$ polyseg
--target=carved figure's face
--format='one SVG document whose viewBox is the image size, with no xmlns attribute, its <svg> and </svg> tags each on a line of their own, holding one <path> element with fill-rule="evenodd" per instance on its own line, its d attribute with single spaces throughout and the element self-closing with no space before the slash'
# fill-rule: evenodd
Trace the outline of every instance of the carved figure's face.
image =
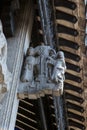
<svg viewBox="0 0 87 130">
<path fill-rule="evenodd" d="M 57 83 L 65 81 L 64 80 L 64 76 L 65 70 L 64 66 L 62 66 L 62 62 L 60 61 L 61 62 L 58 61 L 55 66 L 53 72 L 52 79 Z"/>
<path fill-rule="evenodd" d="M 49 52 L 49 54 L 51 57 L 55 57 L 56 53 L 55 50 L 51 49 Z"/>
<path fill-rule="evenodd" d="M 28 51 L 28 55 L 33 55 L 34 53 L 34 48 L 30 47 Z"/>
</svg>

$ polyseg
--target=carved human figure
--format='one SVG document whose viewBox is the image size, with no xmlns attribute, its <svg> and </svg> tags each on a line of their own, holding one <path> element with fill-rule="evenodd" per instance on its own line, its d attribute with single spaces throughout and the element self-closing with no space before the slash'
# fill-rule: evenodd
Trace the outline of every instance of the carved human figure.
<svg viewBox="0 0 87 130">
<path fill-rule="evenodd" d="M 33 71 L 35 63 L 35 58 L 32 56 L 28 56 L 25 60 L 24 66 L 21 78 L 22 83 L 23 82 L 32 82 L 33 80 Z"/>
<path fill-rule="evenodd" d="M 64 55 L 62 51 L 59 51 L 57 54 L 56 61 L 54 67 L 52 76 L 52 80 L 56 83 L 61 83 L 62 84 L 65 78 L 64 75 L 66 67 L 64 57 Z"/>
<path fill-rule="evenodd" d="M 11 78 L 11 74 L 8 70 L 7 65 L 6 61 L 7 63 L 7 42 L 5 37 L 3 33 L 2 24 L 0 19 L 0 93 L 4 93 L 9 90 Z"/>
<path fill-rule="evenodd" d="M 40 77 L 38 77 L 40 73 L 44 73 L 44 65 L 46 61 L 45 59 L 49 56 L 49 52 L 51 56 L 51 53 L 55 54 L 55 51 L 51 48 L 49 47 L 51 46 L 47 46 L 41 45 L 43 46 L 39 46 L 35 48 L 30 47 L 28 51 L 28 55 L 25 60 L 24 66 L 21 78 L 22 83 L 23 82 L 32 82 L 33 81 L 35 77 L 35 73 L 33 73 L 33 71 L 37 73 L 36 75 L 38 76 L 36 77 L 37 79 Z M 41 72 L 40 71 L 39 73 L 40 69 L 40 66 L 41 68 Z M 34 68 L 35 65 L 35 70 Z M 41 61 L 40 59 L 41 57 Z"/>
</svg>

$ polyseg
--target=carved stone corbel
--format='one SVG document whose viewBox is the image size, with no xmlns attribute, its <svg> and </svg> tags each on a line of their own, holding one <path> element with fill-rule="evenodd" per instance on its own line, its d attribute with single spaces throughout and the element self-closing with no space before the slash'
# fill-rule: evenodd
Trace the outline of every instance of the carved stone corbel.
<svg viewBox="0 0 87 130">
<path fill-rule="evenodd" d="M 19 96 L 20 95 L 25 93 L 29 94 L 27 96 L 29 97 L 31 95 L 38 95 L 42 93 L 47 94 L 52 94 L 56 92 L 58 94 L 53 94 L 55 95 L 59 95 L 63 93 L 63 83 L 65 78 L 64 75 L 66 67 L 64 56 L 63 52 L 59 51 L 57 54 L 54 49 L 53 49 L 49 46 L 42 45 L 35 48 L 30 47 L 28 52 L 28 56 L 26 57 L 24 67 L 22 73 L 20 87 L 18 91 Z"/>
</svg>

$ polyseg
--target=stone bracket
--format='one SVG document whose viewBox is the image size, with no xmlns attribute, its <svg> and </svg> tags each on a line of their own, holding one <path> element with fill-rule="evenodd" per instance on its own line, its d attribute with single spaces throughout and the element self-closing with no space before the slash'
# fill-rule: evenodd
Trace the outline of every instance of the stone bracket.
<svg viewBox="0 0 87 130">
<path fill-rule="evenodd" d="M 65 78 L 64 75 L 66 67 L 65 63 L 64 56 L 63 52 L 60 51 L 56 53 L 54 49 L 53 49 L 49 46 L 42 45 L 35 48 L 30 47 L 28 53 L 28 55 L 25 60 L 24 67 L 22 73 L 20 86 L 18 90 L 18 96 L 20 99 L 20 94 L 25 95 L 36 95 L 40 93 L 41 95 L 48 94 L 53 94 L 54 92 L 54 96 L 57 96 L 62 94 L 63 92 L 63 83 Z M 56 91 L 56 95 L 55 93 Z M 62 92 L 59 92 L 60 91 Z M 44 94 L 41 94 L 42 93 Z"/>
</svg>

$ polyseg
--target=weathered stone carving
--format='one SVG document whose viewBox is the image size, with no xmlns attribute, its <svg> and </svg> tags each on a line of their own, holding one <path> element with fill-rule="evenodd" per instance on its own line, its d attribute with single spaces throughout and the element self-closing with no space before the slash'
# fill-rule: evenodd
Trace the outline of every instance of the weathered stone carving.
<svg viewBox="0 0 87 130">
<path fill-rule="evenodd" d="M 54 67 L 52 76 L 52 80 L 59 84 L 59 85 L 61 88 L 63 92 L 63 83 L 65 79 L 64 73 L 65 73 L 66 68 L 65 59 L 64 61 L 64 56 L 63 52 L 59 51 L 56 56 L 56 61 Z"/>
<path fill-rule="evenodd" d="M 41 63 L 42 65 L 40 66 L 43 66 L 43 64 L 45 61 L 43 60 L 47 60 L 45 59 L 49 56 L 48 52 L 49 54 L 49 51 L 55 51 L 53 50 L 48 46 L 39 46 L 35 48 L 30 47 L 29 52 L 29 57 L 28 55 L 25 61 L 24 67 L 23 74 L 21 78 L 22 81 L 25 82 L 27 81 L 28 82 L 32 81 L 34 77 L 35 80 L 35 76 L 33 72 L 34 71 L 37 73 L 39 73 L 40 65 L 40 61 L 43 61 Z M 41 72 L 43 69 L 43 74 L 44 72 L 44 68 L 42 68 Z M 36 69 L 37 71 L 38 72 L 35 71 Z"/>
<path fill-rule="evenodd" d="M 23 91 L 28 91 L 28 93 L 34 93 L 40 91 L 46 90 L 48 89 L 54 91 L 61 89 L 63 92 L 63 84 L 65 77 L 64 79 L 64 75 L 66 67 L 65 63 L 64 56 L 63 52 L 59 51 L 57 54 L 54 49 L 53 49 L 49 46 L 41 45 L 43 46 L 39 46 L 35 48 L 30 47 L 28 55 L 26 59 L 25 58 L 25 62 L 23 72 L 21 77 L 21 81 L 24 82 L 24 86 L 23 86 L 24 88 L 21 87 L 20 89 Z"/>
<path fill-rule="evenodd" d="M 1 97 L 4 97 L 1 95 L 6 93 L 4 92 L 7 92 L 9 90 L 11 78 L 11 74 L 8 70 L 6 62 L 7 62 L 7 44 L 6 39 L 3 33 L 2 24 L 0 20 L 0 99 L 1 101 L 2 98 Z"/>
</svg>

